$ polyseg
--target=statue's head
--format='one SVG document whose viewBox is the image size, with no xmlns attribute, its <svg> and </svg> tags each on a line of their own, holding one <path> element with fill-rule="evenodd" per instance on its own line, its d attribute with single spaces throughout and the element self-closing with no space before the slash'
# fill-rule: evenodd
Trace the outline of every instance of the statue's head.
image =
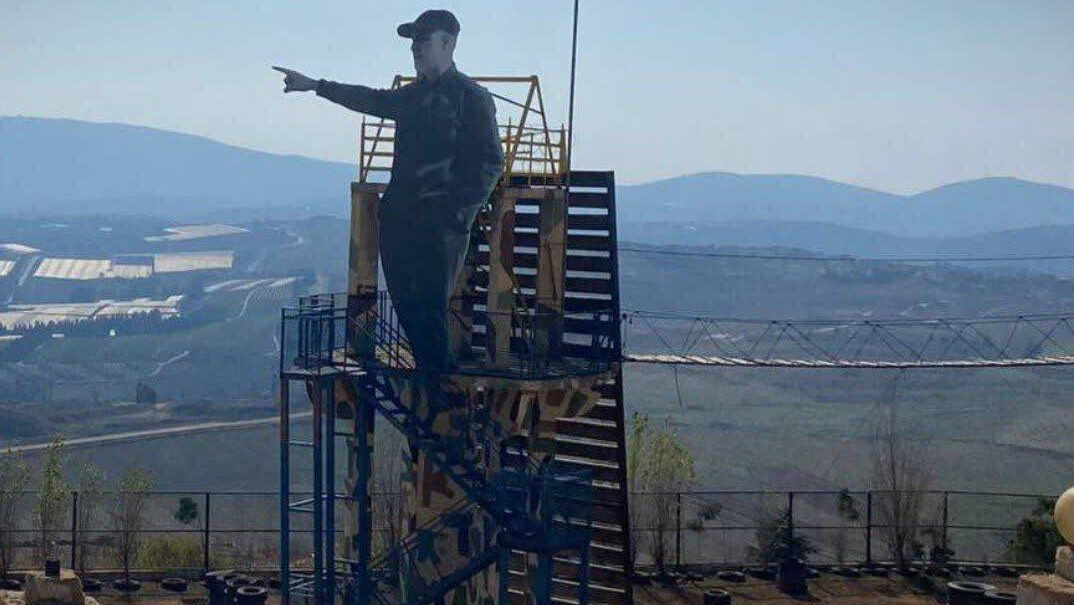
<svg viewBox="0 0 1074 605">
<path fill-rule="evenodd" d="M 417 74 L 420 78 L 437 77 L 450 67 L 453 61 L 453 54 L 460 26 L 454 15 L 448 10 L 426 10 L 413 22 L 401 24 L 397 30 L 399 35 L 412 40 L 411 49 Z"/>
</svg>

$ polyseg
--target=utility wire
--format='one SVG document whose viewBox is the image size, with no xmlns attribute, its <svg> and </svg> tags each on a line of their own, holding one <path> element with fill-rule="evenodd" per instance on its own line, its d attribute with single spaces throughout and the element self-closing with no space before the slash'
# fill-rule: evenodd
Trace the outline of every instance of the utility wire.
<svg viewBox="0 0 1074 605">
<path fill-rule="evenodd" d="M 792 255 L 740 253 L 729 253 L 671 250 L 618 246 L 617 251 L 641 254 L 689 257 L 703 257 L 733 259 L 811 261 L 826 262 L 986 262 L 1052 260 L 1074 260 L 1074 254 L 1058 255 L 1000 256 L 990 257 L 872 257 Z"/>
</svg>

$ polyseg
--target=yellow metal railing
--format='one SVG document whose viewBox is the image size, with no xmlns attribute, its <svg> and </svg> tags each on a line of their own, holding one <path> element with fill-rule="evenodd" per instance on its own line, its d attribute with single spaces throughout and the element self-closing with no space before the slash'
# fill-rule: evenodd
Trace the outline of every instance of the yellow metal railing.
<svg viewBox="0 0 1074 605">
<path fill-rule="evenodd" d="M 543 184 L 563 183 L 567 170 L 567 133 L 565 128 L 553 129 L 549 127 L 538 78 L 534 75 L 521 77 L 473 77 L 474 80 L 492 89 L 504 85 L 524 85 L 525 91 L 522 100 L 509 97 L 496 90 L 489 90 L 497 103 L 497 115 L 507 115 L 507 123 L 499 125 L 500 138 L 504 148 L 505 166 L 503 178 L 504 182 L 515 182 L 519 179 L 540 179 Z M 368 182 L 373 173 L 391 171 L 396 126 L 393 121 L 380 119 L 368 120 L 363 118 L 360 129 L 358 182 Z M 414 81 L 413 77 L 397 76 L 393 80 L 392 89 Z"/>
</svg>

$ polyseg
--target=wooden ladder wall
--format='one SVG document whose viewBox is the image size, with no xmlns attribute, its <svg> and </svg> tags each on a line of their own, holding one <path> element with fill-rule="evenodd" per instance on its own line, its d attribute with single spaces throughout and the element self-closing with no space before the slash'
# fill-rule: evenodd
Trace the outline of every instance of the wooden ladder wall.
<svg viewBox="0 0 1074 605">
<path fill-rule="evenodd" d="M 594 492 L 598 502 L 593 514 L 595 524 L 591 554 L 589 599 L 593 603 L 615 605 L 634 602 L 629 578 L 633 571 L 628 542 L 630 523 L 626 477 L 625 420 L 622 373 L 620 369 L 613 378 L 598 387 L 602 396 L 595 408 L 583 417 L 557 419 L 556 460 L 571 469 L 583 468 L 592 470 L 596 481 Z M 567 314 L 613 308 L 617 319 L 620 314 L 614 172 L 573 171 L 566 226 L 566 283 L 564 304 Z M 524 194 L 515 198 L 514 270 L 523 294 L 530 300 L 537 294 L 538 249 L 540 217 L 537 210 L 543 190 L 535 187 L 530 198 Z M 567 317 L 563 324 L 563 352 L 568 355 L 584 352 L 591 334 L 590 320 Z M 560 603 L 574 602 L 576 591 L 569 579 L 577 577 L 577 560 L 567 557 L 556 560 L 554 594 Z M 475 313 L 471 345 L 475 347 L 487 347 L 482 313 Z M 489 257 L 488 246 L 481 244 L 476 261 L 487 269 Z M 524 558 L 517 552 L 513 562 L 520 573 L 524 568 Z M 485 298 L 487 284 L 478 281 L 477 299 Z M 521 590 L 512 590 L 513 602 L 522 603 Z"/>
</svg>

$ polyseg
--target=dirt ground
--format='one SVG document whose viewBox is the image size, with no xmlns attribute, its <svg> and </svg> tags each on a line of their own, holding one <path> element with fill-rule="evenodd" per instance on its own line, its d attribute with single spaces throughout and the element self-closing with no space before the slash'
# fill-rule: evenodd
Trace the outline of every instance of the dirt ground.
<svg viewBox="0 0 1074 605">
<path fill-rule="evenodd" d="M 634 591 L 636 605 L 701 605 L 704 591 L 713 588 L 720 588 L 731 592 L 733 603 L 754 602 L 769 605 L 799 605 L 810 602 L 838 605 L 934 605 L 945 601 L 942 590 L 948 580 L 936 580 L 935 584 L 940 592 L 926 590 L 893 572 L 888 579 L 874 577 L 850 578 L 825 574 L 818 578 L 809 580 L 809 596 L 791 597 L 777 588 L 774 582 L 750 578 L 744 583 L 730 583 L 711 578 L 698 582 L 669 587 L 655 583 L 645 586 L 635 586 Z M 1017 578 L 983 577 L 970 579 L 991 584 L 1002 590 L 1014 590 L 1017 584 Z"/>
<path fill-rule="evenodd" d="M 809 595 L 804 597 L 792 597 L 780 591 L 772 581 L 749 578 L 745 583 L 730 583 L 713 578 L 670 586 L 654 583 L 647 585 L 636 585 L 634 591 L 636 605 L 701 605 L 704 591 L 714 588 L 721 588 L 730 592 L 734 603 L 762 603 L 766 605 L 800 605 L 811 602 L 835 605 L 933 605 L 944 602 L 942 591 L 947 580 L 935 580 L 939 592 L 924 590 L 918 585 L 893 573 L 888 579 L 875 577 L 849 578 L 827 574 L 809 581 Z M 126 597 L 109 588 L 92 596 L 102 605 L 206 605 L 207 595 L 199 583 L 191 582 L 188 592 L 181 595 L 165 592 L 154 582 L 143 582 L 143 589 L 133 597 Z M 1015 578 L 986 577 L 969 579 L 995 585 L 998 589 L 1013 591 L 1017 583 Z M 19 605 L 21 599 L 4 598 L 16 596 L 21 597 L 21 593 L 6 593 L 0 590 L 0 605 Z M 279 605 L 278 594 L 271 593 L 267 605 Z"/>
</svg>

